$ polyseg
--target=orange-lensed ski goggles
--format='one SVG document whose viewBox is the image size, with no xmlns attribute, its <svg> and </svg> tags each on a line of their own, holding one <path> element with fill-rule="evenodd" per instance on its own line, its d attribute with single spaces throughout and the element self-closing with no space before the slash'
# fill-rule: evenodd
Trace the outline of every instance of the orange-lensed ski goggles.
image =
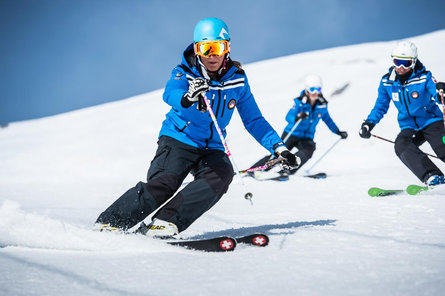
<svg viewBox="0 0 445 296">
<path fill-rule="evenodd" d="M 194 44 L 195 53 L 203 57 L 208 57 L 212 55 L 222 56 L 230 51 L 230 48 L 229 41 L 225 40 L 220 40 L 218 41 L 205 41 L 199 42 Z"/>
</svg>

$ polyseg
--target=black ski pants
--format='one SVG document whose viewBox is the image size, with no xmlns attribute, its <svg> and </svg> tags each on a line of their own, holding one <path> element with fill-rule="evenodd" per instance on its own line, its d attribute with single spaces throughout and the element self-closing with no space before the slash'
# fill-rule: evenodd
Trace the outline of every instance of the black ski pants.
<svg viewBox="0 0 445 296">
<path fill-rule="evenodd" d="M 295 154 L 296 156 L 300 158 L 301 162 L 299 168 L 300 168 L 312 157 L 314 152 L 316 149 L 316 144 L 312 139 L 308 138 L 301 138 L 293 136 L 290 136 L 286 142 L 284 143 L 286 147 L 291 151 L 294 147 L 298 149 L 298 150 Z M 287 135 L 286 133 L 283 133 L 282 138 L 284 139 Z"/>
<path fill-rule="evenodd" d="M 294 147 L 299 150 L 294 154 L 300 158 L 301 162 L 298 168 L 286 172 L 289 174 L 295 174 L 297 170 L 303 166 L 312 156 L 316 148 L 316 143 L 312 139 L 308 138 L 299 138 L 294 136 L 290 136 L 284 144 L 290 152 Z M 252 167 L 256 167 L 264 165 L 271 157 L 271 155 L 267 155 L 255 163 Z M 283 133 L 281 137 L 282 139 L 286 138 L 287 133 Z"/>
<path fill-rule="evenodd" d="M 106 223 L 125 230 L 134 226 L 153 212 L 158 209 L 152 218 L 157 218 L 174 223 L 180 232 L 186 229 L 198 218 L 218 202 L 222 195 L 226 193 L 234 175 L 233 168 L 228 157 L 224 151 L 200 149 L 185 144 L 167 136 L 161 136 L 158 142 L 158 148 L 147 174 L 147 183 L 140 182 L 126 192 L 101 214 L 97 219 L 97 223 Z M 188 184 L 169 201 L 168 201 L 180 187 L 189 173 L 194 174 L 194 180 Z M 167 201 L 169 202 L 160 208 L 158 208 Z"/>
<path fill-rule="evenodd" d="M 412 129 L 405 129 L 400 132 L 395 141 L 395 153 L 400 159 L 422 182 L 426 182 L 429 176 L 434 175 L 444 175 L 441 171 L 419 147 L 424 143 L 428 142 L 438 158 L 445 162 L 445 145 L 443 142 L 442 138 L 444 134 L 444 125 L 443 121 L 438 121 L 429 125 L 420 131 L 416 131 Z"/>
</svg>

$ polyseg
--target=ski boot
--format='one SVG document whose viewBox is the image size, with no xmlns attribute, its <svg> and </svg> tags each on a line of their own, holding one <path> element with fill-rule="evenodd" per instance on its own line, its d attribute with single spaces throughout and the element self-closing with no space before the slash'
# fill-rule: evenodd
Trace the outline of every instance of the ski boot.
<svg viewBox="0 0 445 296">
<path fill-rule="evenodd" d="M 95 231 L 106 232 L 121 232 L 122 230 L 120 228 L 111 226 L 110 224 L 99 223 L 95 223 L 93 227 L 94 232 Z"/>
<path fill-rule="evenodd" d="M 429 186 L 434 186 L 438 185 L 445 184 L 445 177 L 443 176 L 437 175 L 433 175 L 429 177 L 425 183 Z"/>
<path fill-rule="evenodd" d="M 177 226 L 173 223 L 169 222 L 156 218 L 148 225 L 144 225 L 146 224 L 142 222 L 140 227 L 139 228 L 136 232 L 136 233 L 140 233 L 153 238 L 165 239 L 172 238 L 179 233 Z"/>
</svg>

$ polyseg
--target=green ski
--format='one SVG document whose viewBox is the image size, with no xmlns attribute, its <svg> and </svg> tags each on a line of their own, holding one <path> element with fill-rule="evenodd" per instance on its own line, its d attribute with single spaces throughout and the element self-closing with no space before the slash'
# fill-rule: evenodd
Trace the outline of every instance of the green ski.
<svg viewBox="0 0 445 296">
<path fill-rule="evenodd" d="M 368 190 L 368 195 L 372 197 L 387 196 L 391 195 L 395 195 L 399 194 L 404 193 L 404 190 L 391 190 L 383 189 L 375 187 L 373 187 Z"/>
<path fill-rule="evenodd" d="M 406 192 L 411 195 L 416 195 L 420 193 L 421 192 L 430 190 L 428 186 L 408 185 L 406 189 Z"/>
</svg>

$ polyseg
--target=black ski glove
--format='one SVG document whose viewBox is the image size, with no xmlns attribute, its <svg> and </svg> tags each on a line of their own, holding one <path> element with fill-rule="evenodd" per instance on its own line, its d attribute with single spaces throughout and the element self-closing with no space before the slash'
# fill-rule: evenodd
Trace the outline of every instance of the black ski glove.
<svg viewBox="0 0 445 296">
<path fill-rule="evenodd" d="M 309 113 L 307 112 L 300 112 L 295 119 L 295 121 L 298 121 L 299 119 L 303 120 L 309 116 Z"/>
<path fill-rule="evenodd" d="M 338 131 L 338 133 L 336 134 L 340 135 L 341 139 L 346 139 L 348 137 L 348 133 L 345 131 Z"/>
<path fill-rule="evenodd" d="M 361 128 L 359 132 L 360 137 L 365 138 L 370 138 L 371 136 L 371 131 L 375 126 L 376 125 L 367 121 L 366 121 L 362 123 Z"/>
<path fill-rule="evenodd" d="M 189 82 L 189 87 L 188 92 L 184 94 L 181 101 L 181 105 L 185 108 L 187 108 L 191 106 L 196 102 L 201 99 L 202 99 L 205 94 L 205 92 L 209 90 L 209 86 L 205 80 L 199 77 L 198 77 Z"/>
<path fill-rule="evenodd" d="M 298 168 L 300 161 L 301 160 L 288 150 L 285 150 L 280 153 L 281 164 L 282 168 L 286 170 L 290 170 Z"/>
<path fill-rule="evenodd" d="M 445 94 L 445 82 L 439 82 L 436 84 L 436 88 L 438 93 L 442 92 L 444 96 Z"/>
</svg>

